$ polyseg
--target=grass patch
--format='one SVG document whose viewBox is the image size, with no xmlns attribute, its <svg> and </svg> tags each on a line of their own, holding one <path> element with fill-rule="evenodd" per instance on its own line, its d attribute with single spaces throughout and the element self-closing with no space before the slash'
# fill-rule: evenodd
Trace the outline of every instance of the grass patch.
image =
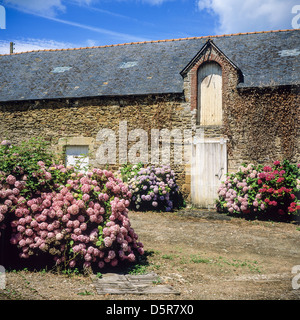
<svg viewBox="0 0 300 320">
<path fill-rule="evenodd" d="M 247 268 L 252 272 L 256 272 L 261 273 L 261 271 L 257 261 L 252 261 L 235 259 L 229 260 L 224 258 L 221 255 L 215 263 L 220 266 L 228 265 L 236 268 L 243 267 Z"/>
<path fill-rule="evenodd" d="M 94 294 L 86 290 L 85 291 L 77 293 L 77 295 L 85 296 L 89 295 L 93 295 Z"/>
<path fill-rule="evenodd" d="M 152 257 L 154 254 L 158 254 L 158 251 L 150 250 L 145 250 L 144 255 L 138 257 L 138 259 L 134 265 L 129 266 L 127 270 L 128 274 L 135 275 L 142 274 L 146 274 L 150 265 L 149 262 L 148 257 Z"/>
<path fill-rule="evenodd" d="M 172 255 L 165 254 L 161 256 L 163 257 L 161 258 L 169 260 L 174 260 L 174 256 Z"/>
<path fill-rule="evenodd" d="M 173 267 L 178 263 L 186 266 L 196 264 L 209 264 L 221 268 L 228 267 L 235 268 L 248 269 L 252 272 L 261 273 L 261 269 L 257 261 L 243 260 L 235 259 L 233 258 L 231 259 L 220 256 L 215 258 L 210 257 L 206 257 L 200 254 L 196 254 L 184 255 L 182 254 L 178 255 L 168 254 L 164 254 L 159 257 L 165 260 L 174 261 L 169 265 Z"/>
<path fill-rule="evenodd" d="M 211 261 L 211 260 L 203 258 L 198 255 L 191 255 L 191 257 L 190 261 L 194 263 L 210 263 Z"/>
<path fill-rule="evenodd" d="M 158 279 L 153 281 L 152 283 L 155 285 L 162 284 L 163 282 L 161 278 L 159 276 Z"/>
<path fill-rule="evenodd" d="M 146 274 L 147 272 L 147 265 L 137 264 L 129 268 L 128 273 L 128 274 L 133 275 L 137 275 Z"/>
</svg>

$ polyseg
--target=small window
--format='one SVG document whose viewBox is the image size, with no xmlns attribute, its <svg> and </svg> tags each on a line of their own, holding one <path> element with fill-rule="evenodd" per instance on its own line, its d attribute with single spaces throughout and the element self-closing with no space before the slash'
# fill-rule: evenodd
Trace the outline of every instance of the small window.
<svg viewBox="0 0 300 320">
<path fill-rule="evenodd" d="M 68 145 L 67 147 L 66 145 L 66 165 L 77 166 L 80 172 L 87 171 L 89 163 L 88 148 L 88 146 L 72 146 Z"/>
</svg>

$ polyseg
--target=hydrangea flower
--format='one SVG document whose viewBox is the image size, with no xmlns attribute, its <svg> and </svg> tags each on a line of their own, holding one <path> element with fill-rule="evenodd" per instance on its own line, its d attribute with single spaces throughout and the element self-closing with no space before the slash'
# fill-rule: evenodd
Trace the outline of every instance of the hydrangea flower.
<svg viewBox="0 0 300 320">
<path fill-rule="evenodd" d="M 38 164 L 42 169 L 33 175 L 39 182 L 48 180 L 48 184 L 43 183 L 44 189 L 35 191 L 28 201 L 19 193 L 26 187 L 26 175 L 23 181 L 12 175 L 4 175 L 5 188 L 0 189 L 0 227 L 5 226 L 6 215 L 10 210 L 14 210 L 15 218 L 11 223 L 12 232 L 11 243 L 18 246 L 20 250 L 20 257 L 25 259 L 32 255 L 39 255 L 41 251 L 53 256 L 53 260 L 58 265 L 68 260 L 68 266 L 74 268 L 75 266 L 86 267 L 94 264 L 102 268 L 107 264 L 112 267 L 116 266 L 120 260 L 134 261 L 136 255 L 142 254 L 141 245 L 137 244 L 137 236 L 132 229 L 128 216 L 128 209 L 132 195 L 127 186 L 110 172 L 106 170 L 95 169 L 85 175 L 81 173 L 76 173 L 72 167 L 66 168 L 62 165 L 53 165 L 47 169 L 41 160 Z M 119 256 L 118 252 L 123 248 L 124 255 Z M 67 250 L 71 239 L 73 242 L 72 247 Z M 55 182 L 56 177 L 60 177 L 60 183 Z M 111 215 L 106 215 L 107 210 L 112 210 Z M 102 237 L 100 230 L 102 229 L 104 237 Z M 0 185 L 4 180 L 0 178 Z M 111 188 L 107 191 L 107 184 Z M 125 241 L 124 235 L 128 235 Z"/>
<path fill-rule="evenodd" d="M 287 160 L 281 161 L 273 161 L 273 166 L 266 166 L 250 164 L 241 166 L 237 172 L 232 174 L 228 175 L 226 179 L 218 189 L 218 198 L 216 201 L 216 206 L 219 211 L 227 211 L 230 213 L 249 213 L 260 214 L 287 215 L 293 213 L 300 209 L 299 199 L 295 203 L 295 205 L 291 206 L 292 201 L 296 198 L 295 194 L 297 193 L 299 183 L 294 177 L 300 175 L 298 166 L 291 164 Z"/>
<path fill-rule="evenodd" d="M 179 189 L 176 182 L 175 172 L 168 166 L 155 167 L 153 166 L 143 168 L 141 164 L 123 169 L 123 180 L 128 183 L 128 187 L 132 194 L 131 208 L 143 210 L 151 209 L 169 211 L 174 207 L 174 203 L 178 195 Z M 125 170 L 130 170 L 131 168 L 132 172 Z M 126 171 L 124 175 L 124 170 Z"/>
</svg>

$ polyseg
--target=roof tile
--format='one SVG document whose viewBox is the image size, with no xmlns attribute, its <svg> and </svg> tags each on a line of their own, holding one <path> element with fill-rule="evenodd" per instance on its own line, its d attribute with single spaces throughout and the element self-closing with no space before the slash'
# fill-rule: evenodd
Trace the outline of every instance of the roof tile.
<svg viewBox="0 0 300 320">
<path fill-rule="evenodd" d="M 114 95 L 133 95 L 163 93 L 178 93 L 183 92 L 183 80 L 180 73 L 199 51 L 208 39 L 212 39 L 214 43 L 242 72 L 244 76 L 244 83 L 239 83 L 240 87 L 276 84 L 281 85 L 300 84 L 299 78 L 300 68 L 299 56 L 278 54 L 284 49 L 289 50 L 299 49 L 300 37 L 300 30 L 283 30 L 229 35 L 197 37 L 162 40 L 84 48 L 44 50 L 0 56 L 0 101 L 46 99 Z M 60 67 L 72 67 L 66 71 L 61 73 L 53 73 L 49 71 Z M 150 82 L 147 78 L 148 74 L 152 77 Z M 124 64 L 130 67 L 120 68 Z M 48 91 L 46 98 L 43 92 Z M 74 87 L 79 87 L 75 92 Z M 103 86 L 103 82 L 109 83 Z"/>
</svg>

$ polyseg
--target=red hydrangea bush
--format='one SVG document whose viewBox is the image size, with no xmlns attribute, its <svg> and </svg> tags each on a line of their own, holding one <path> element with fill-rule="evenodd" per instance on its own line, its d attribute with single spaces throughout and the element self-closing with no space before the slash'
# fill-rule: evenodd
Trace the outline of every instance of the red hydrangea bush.
<svg viewBox="0 0 300 320">
<path fill-rule="evenodd" d="M 21 179 L 11 174 L 1 173 L 0 182 L 0 206 L 2 227 L 9 222 L 12 230 L 10 242 L 19 248 L 21 258 L 27 259 L 33 256 L 47 255 L 52 257 L 56 264 L 65 268 L 94 266 L 102 268 L 106 265 L 115 266 L 121 261 L 127 260 L 131 262 L 135 261 L 136 256 L 144 254 L 143 244 L 138 241 L 138 237 L 131 226 L 128 216 L 128 207 L 130 203 L 131 195 L 126 185 L 110 171 L 98 169 L 94 169 L 85 174 L 75 171 L 73 167 L 52 164 L 49 168 L 41 159 L 37 164 L 39 169 L 31 172 L 30 178 L 25 174 L 26 168 L 24 168 Z M 35 186 L 29 189 L 29 185 Z"/>
<path fill-rule="evenodd" d="M 231 214 L 249 214 L 255 216 L 262 216 L 272 218 L 279 217 L 285 219 L 292 215 L 296 215 L 300 207 L 299 195 L 300 187 L 300 164 L 296 165 L 290 163 L 285 159 L 283 162 L 275 161 L 272 166 L 266 166 L 250 164 L 243 164 L 236 173 L 229 174 L 218 190 L 218 198 L 216 205 L 217 210 L 221 212 L 227 212 Z"/>
</svg>

